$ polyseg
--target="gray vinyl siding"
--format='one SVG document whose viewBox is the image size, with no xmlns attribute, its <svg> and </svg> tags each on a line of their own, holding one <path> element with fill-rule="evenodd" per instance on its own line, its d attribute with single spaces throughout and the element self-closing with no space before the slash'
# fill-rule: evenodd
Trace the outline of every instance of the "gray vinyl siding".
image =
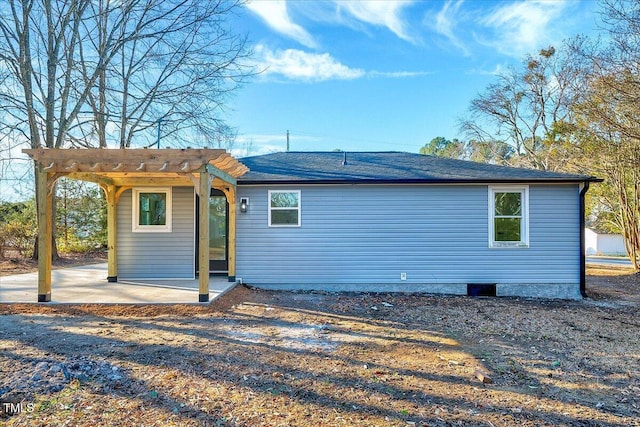
<svg viewBox="0 0 640 427">
<path fill-rule="evenodd" d="M 578 185 L 529 185 L 529 248 L 488 248 L 488 185 L 439 185 L 387 186 L 363 185 L 309 186 L 239 186 L 238 197 L 250 197 L 249 212 L 237 215 L 237 276 L 246 283 L 258 285 L 299 285 L 319 288 L 343 284 L 356 285 L 384 284 L 405 286 L 431 284 L 496 283 L 510 285 L 563 284 L 577 287 L 579 283 L 579 208 Z M 283 228 L 267 227 L 269 189 L 301 190 L 301 227 Z M 407 281 L 401 281 L 399 275 L 407 273 Z"/>
<path fill-rule="evenodd" d="M 195 258 L 194 227 L 195 221 L 194 192 L 193 187 L 172 187 L 172 231 L 164 233 L 150 233 L 132 232 L 132 191 L 128 190 L 123 193 L 118 204 L 117 229 L 118 229 L 117 244 L 118 279 L 173 278 L 193 278 Z"/>
</svg>

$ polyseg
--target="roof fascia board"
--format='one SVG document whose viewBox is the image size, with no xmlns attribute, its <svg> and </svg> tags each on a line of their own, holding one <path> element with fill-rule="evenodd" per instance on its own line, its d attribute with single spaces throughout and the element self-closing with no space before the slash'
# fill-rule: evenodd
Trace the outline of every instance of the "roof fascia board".
<svg viewBox="0 0 640 427">
<path fill-rule="evenodd" d="M 484 180 L 238 180 L 238 186 L 279 185 L 377 185 L 418 185 L 441 184 L 462 185 L 511 184 L 576 184 L 586 182 L 602 182 L 602 179 L 587 177 L 584 179 L 520 179 L 506 180 L 502 179 Z"/>
</svg>

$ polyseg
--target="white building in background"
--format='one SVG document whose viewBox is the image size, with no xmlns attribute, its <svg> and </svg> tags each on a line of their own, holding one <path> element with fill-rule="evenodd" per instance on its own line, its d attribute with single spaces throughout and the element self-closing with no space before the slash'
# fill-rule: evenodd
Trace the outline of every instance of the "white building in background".
<svg viewBox="0 0 640 427">
<path fill-rule="evenodd" d="M 627 256 L 623 236 L 618 234 L 600 233 L 591 229 L 587 228 L 585 230 L 585 249 L 586 255 L 599 255 L 622 256 Z"/>
</svg>

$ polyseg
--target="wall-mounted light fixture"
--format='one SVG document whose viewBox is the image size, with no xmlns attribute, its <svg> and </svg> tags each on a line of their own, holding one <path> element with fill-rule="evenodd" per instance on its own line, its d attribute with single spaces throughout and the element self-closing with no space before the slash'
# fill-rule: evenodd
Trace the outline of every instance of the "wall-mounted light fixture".
<svg viewBox="0 0 640 427">
<path fill-rule="evenodd" d="M 249 199 L 247 198 L 241 198 L 240 201 L 240 212 L 245 213 L 246 213 L 248 209 Z"/>
</svg>

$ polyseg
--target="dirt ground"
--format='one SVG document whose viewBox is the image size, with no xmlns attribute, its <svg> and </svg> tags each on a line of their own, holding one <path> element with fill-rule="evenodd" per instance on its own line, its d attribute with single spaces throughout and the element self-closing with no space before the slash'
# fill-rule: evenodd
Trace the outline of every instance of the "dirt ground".
<svg viewBox="0 0 640 427">
<path fill-rule="evenodd" d="M 557 301 L 508 298 L 480 298 L 413 295 L 269 292 L 238 287 L 211 306 L 0 305 L 0 425 L 199 426 L 640 426 L 640 276 L 623 269 L 602 267 L 588 269 L 588 299 L 580 301 Z"/>
</svg>

